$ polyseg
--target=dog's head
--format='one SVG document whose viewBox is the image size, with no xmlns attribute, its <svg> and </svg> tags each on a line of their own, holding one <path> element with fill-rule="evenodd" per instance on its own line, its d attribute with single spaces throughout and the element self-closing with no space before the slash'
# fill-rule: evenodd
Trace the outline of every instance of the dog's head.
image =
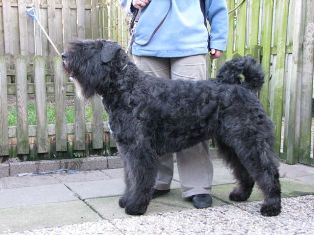
<svg viewBox="0 0 314 235">
<path fill-rule="evenodd" d="M 96 93 L 101 93 L 108 82 L 108 77 L 112 69 L 112 62 L 121 48 L 117 43 L 111 41 L 99 40 L 77 40 L 69 43 L 68 47 L 62 55 L 63 65 L 64 69 L 74 83 L 76 87 L 77 94 L 82 97 L 89 98 Z"/>
</svg>

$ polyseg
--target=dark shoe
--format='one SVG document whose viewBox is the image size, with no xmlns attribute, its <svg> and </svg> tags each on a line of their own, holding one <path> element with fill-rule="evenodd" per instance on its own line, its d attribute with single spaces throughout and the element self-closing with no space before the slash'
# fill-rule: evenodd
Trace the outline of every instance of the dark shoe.
<svg viewBox="0 0 314 235">
<path fill-rule="evenodd" d="M 163 190 L 154 189 L 152 197 L 153 199 L 166 194 L 170 192 L 170 190 L 171 189 Z"/>
<path fill-rule="evenodd" d="M 211 206 L 212 204 L 212 197 L 208 194 L 198 194 L 191 197 L 191 198 L 193 206 L 198 209 L 207 208 Z"/>
</svg>

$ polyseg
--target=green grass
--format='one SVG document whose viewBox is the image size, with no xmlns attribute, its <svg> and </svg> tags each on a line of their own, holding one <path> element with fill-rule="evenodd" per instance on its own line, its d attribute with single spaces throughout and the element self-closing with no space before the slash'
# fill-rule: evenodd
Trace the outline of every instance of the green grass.
<svg viewBox="0 0 314 235">
<path fill-rule="evenodd" d="M 31 103 L 29 103 L 27 108 L 27 112 L 28 122 L 29 125 L 36 125 L 37 119 L 36 108 L 35 104 Z M 17 124 L 17 111 L 15 106 L 10 106 L 8 109 L 8 120 L 9 126 L 16 126 Z M 48 124 L 54 124 L 56 120 L 56 112 L 55 105 L 53 104 L 48 104 L 47 107 L 47 114 Z M 69 123 L 74 123 L 75 121 L 75 107 L 73 106 L 67 106 L 66 109 L 66 122 Z M 86 122 L 91 122 L 93 117 L 93 111 L 91 106 L 87 105 L 85 108 L 85 118 Z M 108 120 L 108 116 L 104 111 L 103 115 L 103 119 L 104 121 Z"/>
</svg>

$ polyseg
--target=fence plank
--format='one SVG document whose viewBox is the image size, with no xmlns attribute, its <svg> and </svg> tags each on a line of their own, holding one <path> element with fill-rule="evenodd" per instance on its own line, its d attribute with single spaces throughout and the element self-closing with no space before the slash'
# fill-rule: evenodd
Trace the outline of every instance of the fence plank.
<svg viewBox="0 0 314 235">
<path fill-rule="evenodd" d="M 75 133 L 74 146 L 74 150 L 85 150 L 85 136 L 86 132 L 85 113 L 85 101 L 80 99 L 76 97 L 75 100 Z M 76 0 L 77 6 L 77 29 L 78 37 L 82 39 L 83 38 L 85 38 L 85 7 L 84 0 Z"/>
<path fill-rule="evenodd" d="M 74 150 L 85 150 L 85 133 L 86 129 L 85 116 L 85 106 L 84 100 L 82 100 L 76 97 L 75 100 L 75 133 L 74 146 Z"/>
<path fill-rule="evenodd" d="M 103 0 L 102 1 L 102 34 L 102 38 L 107 39 L 109 38 L 109 19 L 108 15 L 109 15 L 108 5 L 107 1 Z"/>
<path fill-rule="evenodd" d="M 245 55 L 246 41 L 246 28 L 247 10 L 247 5 L 246 0 L 240 7 L 238 10 L 237 20 L 236 35 L 236 52 L 241 55 Z"/>
<path fill-rule="evenodd" d="M 92 28 L 91 26 L 92 37 L 93 39 L 97 39 L 100 38 L 101 32 L 100 34 L 101 26 L 99 24 L 99 7 L 97 7 L 98 1 L 96 0 L 92 0 L 91 3 L 91 22 Z"/>
<path fill-rule="evenodd" d="M 9 19 L 10 35 L 10 42 L 12 46 L 12 54 L 19 54 L 19 33 L 19 29 L 18 16 L 17 18 L 18 13 L 17 8 L 13 8 L 12 5 L 11 5 L 9 13 Z"/>
<path fill-rule="evenodd" d="M 13 54 L 13 46 L 11 38 L 12 38 L 11 31 L 11 25 L 10 21 L 11 17 L 10 12 L 11 7 L 10 5 L 10 1 L 4 1 L 2 2 L 3 18 L 3 23 L 4 35 L 4 39 L 5 53 L 9 54 Z"/>
<path fill-rule="evenodd" d="M 36 97 L 36 101 L 37 123 L 37 149 L 38 153 L 47 153 L 49 149 L 48 144 L 48 127 L 47 116 L 46 93 L 45 70 L 45 62 L 44 58 L 40 56 L 36 56 L 35 59 L 35 81 Z"/>
<path fill-rule="evenodd" d="M 54 57 L 53 63 L 54 71 L 55 94 L 56 114 L 56 125 L 55 129 L 56 133 L 56 151 L 67 151 L 67 136 L 66 115 L 65 111 L 66 101 L 66 76 L 64 75 L 61 58 L 59 57 Z"/>
<path fill-rule="evenodd" d="M 301 95 L 300 100 L 301 108 L 300 112 L 302 115 L 300 118 L 300 162 L 307 164 L 314 164 L 314 158 L 310 159 L 311 145 L 311 135 L 312 113 L 313 76 L 314 74 L 313 70 L 314 68 L 314 12 L 313 14 L 314 6 L 313 8 L 314 0 L 308 0 L 306 7 L 306 17 L 307 15 L 305 30 L 303 47 L 302 68 L 303 73 L 301 77 Z"/>
<path fill-rule="evenodd" d="M 48 22 L 47 7 L 44 8 L 42 2 L 44 0 L 39 0 L 38 13 L 40 20 L 41 24 L 47 33 L 48 33 Z M 43 57 L 48 55 L 48 50 L 49 46 L 48 45 L 50 44 L 47 38 L 44 34 L 42 30 L 40 31 L 40 35 L 42 50 L 41 48 Z"/>
<path fill-rule="evenodd" d="M 302 60 L 302 49 L 304 30 L 304 10 L 303 12 L 304 4 L 300 1 L 292 1 L 293 19 L 293 29 L 294 33 L 293 42 L 293 49 L 291 66 L 290 75 L 288 70 L 288 75 L 286 79 L 285 112 L 285 118 L 284 141 L 284 151 L 286 154 L 286 159 L 287 163 L 292 164 L 296 163 L 298 159 L 299 155 L 298 143 L 299 135 L 298 137 L 299 130 L 297 130 L 299 125 L 298 114 L 299 113 L 297 105 L 297 101 L 301 94 L 298 94 L 299 81 L 302 76 L 302 66 L 301 68 Z"/>
<path fill-rule="evenodd" d="M 48 7 L 47 11 L 48 17 L 48 33 L 51 39 L 54 43 L 56 43 L 58 42 L 57 36 L 56 36 L 58 33 L 59 35 L 61 30 L 57 30 L 53 33 L 49 33 L 54 31 L 55 26 L 57 26 L 56 21 L 57 18 L 56 13 L 55 4 L 55 0 L 50 0 L 52 1 L 47 1 Z M 53 48 L 52 45 L 49 44 L 49 49 L 48 47 L 49 52 L 49 56 L 54 56 L 57 54 Z M 57 44 L 56 44 L 57 48 L 59 48 Z"/>
<path fill-rule="evenodd" d="M 233 11 L 229 13 L 229 23 L 228 40 L 226 55 L 226 59 L 228 60 L 231 59 L 233 55 L 234 43 L 234 38 L 235 20 L 235 12 Z M 234 9 L 235 5 L 235 4 L 234 0 L 229 0 L 228 2 L 227 0 L 228 6 L 228 10 L 230 11 Z"/>
<path fill-rule="evenodd" d="M 270 114 L 275 126 L 275 144 L 274 148 L 276 153 L 280 154 L 281 134 L 282 125 L 283 107 L 283 98 L 285 69 L 286 49 L 287 26 L 288 8 L 288 0 L 283 1 L 277 1 L 276 3 L 277 21 L 277 25 L 278 29 L 276 30 L 277 34 L 276 33 L 277 52 L 276 65 L 274 73 L 274 79 L 272 79 L 270 85 L 271 85 L 270 108 Z"/>
<path fill-rule="evenodd" d="M 85 38 L 85 0 L 76 0 L 77 10 L 77 33 L 79 38 Z"/>
<path fill-rule="evenodd" d="M 93 149 L 102 149 L 103 147 L 103 137 L 104 129 L 103 124 L 102 115 L 104 111 L 103 105 L 101 99 L 102 98 L 98 96 L 94 96 L 92 100 L 93 117 L 92 124 L 92 145 Z M 100 33 L 99 30 L 99 16 L 98 18 L 99 13 L 97 9 L 97 2 L 96 0 L 92 0 L 91 24 L 92 25 L 98 27 L 92 27 L 92 37 L 95 38 L 99 38 Z"/>
<path fill-rule="evenodd" d="M 25 0 L 18 0 L 18 14 L 19 30 L 19 34 L 20 50 L 20 54 L 23 55 L 27 55 L 28 53 L 28 43 L 27 16 L 25 12 L 26 12 L 26 4 Z"/>
<path fill-rule="evenodd" d="M 4 19 L 3 14 L 2 5 L 0 8 L 0 55 L 4 55 L 5 53 L 5 48 L 4 35 L 4 31 L 3 24 L 4 26 L 3 19 Z"/>
<path fill-rule="evenodd" d="M 98 96 L 94 96 L 92 102 L 93 113 L 92 128 L 92 137 L 93 149 L 102 149 L 103 147 L 103 139 L 104 129 L 102 117 L 104 110 L 104 108 L 100 97 Z"/>
<path fill-rule="evenodd" d="M 63 45 L 67 45 L 67 44 L 71 39 L 71 26 L 70 21 L 71 17 L 70 13 L 70 9 L 69 5 L 68 0 L 62 0 L 62 17 L 63 33 Z"/>
<path fill-rule="evenodd" d="M 249 14 L 250 12 L 248 19 L 247 19 L 249 27 L 247 38 L 248 38 L 248 45 L 250 52 L 249 52 L 254 58 L 258 59 L 259 57 L 258 39 L 259 35 L 259 25 L 260 5 L 260 1 L 252 0 L 249 3 Z"/>
<path fill-rule="evenodd" d="M 19 154 L 28 154 L 29 152 L 28 130 L 27 109 L 27 61 L 25 57 L 21 56 L 20 56 L 16 58 L 16 83 L 17 95 L 16 99 L 17 105 L 17 152 Z"/>
<path fill-rule="evenodd" d="M 0 57 L 0 156 L 5 156 L 9 154 L 8 141 L 8 117 L 7 112 L 8 114 L 7 99 L 7 77 L 6 66 L 5 57 L 1 56 Z"/>
<path fill-rule="evenodd" d="M 269 99 L 269 88 L 270 76 L 271 54 L 272 30 L 273 14 L 274 1 L 272 0 L 264 0 L 263 11 L 263 15 L 262 36 L 262 55 L 263 55 L 261 63 L 265 74 L 264 78 L 265 78 L 264 84 L 260 93 L 260 100 L 264 107 L 266 112 L 269 113 L 270 102 Z"/>
<path fill-rule="evenodd" d="M 34 30 L 35 28 L 34 35 L 35 51 L 35 55 L 43 55 L 43 47 L 42 36 L 41 38 L 42 33 L 40 27 L 36 22 L 35 20 L 33 21 L 34 25 Z M 40 0 L 34 0 L 34 5 L 36 13 L 37 16 L 40 23 L 42 24 L 41 16 L 40 11 Z"/>
</svg>

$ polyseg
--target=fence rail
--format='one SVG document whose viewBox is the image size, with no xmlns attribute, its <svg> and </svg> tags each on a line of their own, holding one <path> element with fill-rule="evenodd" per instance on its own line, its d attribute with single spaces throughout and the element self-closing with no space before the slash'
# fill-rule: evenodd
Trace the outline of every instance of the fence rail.
<svg viewBox="0 0 314 235">
<path fill-rule="evenodd" d="M 128 37 L 126 15 L 120 8 L 118 0 L 0 0 L 0 135 L 0 156 L 24 156 L 28 159 L 44 156 L 64 155 L 69 156 L 77 151 L 87 155 L 95 151 L 107 151 L 109 145 L 109 134 L 102 116 L 103 112 L 100 97 L 96 97 L 90 102 L 93 112 L 91 121 L 85 119 L 85 103 L 74 98 L 74 86 L 63 73 L 60 59 L 37 24 L 25 14 L 27 9 L 34 6 L 39 20 L 61 52 L 69 40 L 77 38 L 107 38 L 117 41 L 123 46 L 127 45 Z M 224 61 L 239 55 L 252 55 L 260 61 L 265 71 L 265 83 L 260 94 L 260 99 L 274 123 L 276 140 L 275 149 L 284 161 L 292 164 L 298 162 L 314 165 L 313 154 L 313 138 L 311 132 L 312 114 L 314 30 L 314 0 L 297 1 L 285 0 L 227 0 L 229 11 L 229 42 L 224 58 L 209 63 L 212 77 Z M 56 111 L 55 123 L 47 123 L 47 104 L 52 96 Z M 36 108 L 36 126 L 31 126 L 27 121 L 27 108 L 29 103 L 34 103 Z M 70 96 L 73 101 L 75 112 L 75 121 L 68 124 L 65 110 Z M 8 109 L 12 107 L 12 102 L 17 112 L 16 126 L 11 126 L 8 121 Z"/>
</svg>

